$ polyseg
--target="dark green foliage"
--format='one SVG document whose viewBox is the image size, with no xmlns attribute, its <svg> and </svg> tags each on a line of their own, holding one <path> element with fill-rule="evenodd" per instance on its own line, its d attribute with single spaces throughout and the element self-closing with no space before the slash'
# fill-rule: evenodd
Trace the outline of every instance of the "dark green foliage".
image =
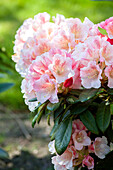
<svg viewBox="0 0 113 170">
<path fill-rule="evenodd" d="M 8 159 L 9 157 L 8 153 L 2 149 L 0 147 L 0 159 Z"/>
<path fill-rule="evenodd" d="M 80 117 L 81 120 L 88 130 L 95 134 L 99 134 L 99 131 L 97 127 L 96 122 L 94 117 L 90 111 L 86 110 L 87 111 L 83 111 L 85 112 L 81 114 Z"/>
<path fill-rule="evenodd" d="M 96 116 L 96 121 L 99 129 L 104 133 L 105 131 L 108 127 L 110 122 L 111 116 L 110 109 L 110 105 L 106 105 L 105 102 L 104 102 L 100 104 L 97 111 Z"/>
<path fill-rule="evenodd" d="M 0 83 L 0 93 L 5 91 L 12 87 L 14 84 L 15 83 Z"/>
<path fill-rule="evenodd" d="M 55 134 L 55 146 L 56 150 L 59 155 L 63 154 L 67 147 L 70 141 L 70 139 L 72 131 L 72 120 L 70 119 L 68 120 L 67 120 L 61 123 Z"/>
</svg>

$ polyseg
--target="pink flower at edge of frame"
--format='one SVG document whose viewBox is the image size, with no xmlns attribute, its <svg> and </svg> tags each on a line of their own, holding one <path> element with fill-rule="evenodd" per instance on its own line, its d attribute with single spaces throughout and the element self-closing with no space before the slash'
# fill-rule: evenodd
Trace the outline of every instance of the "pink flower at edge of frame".
<svg viewBox="0 0 113 170">
<path fill-rule="evenodd" d="M 108 86 L 109 88 L 113 88 L 113 65 L 109 65 L 111 66 L 106 67 L 105 71 L 104 71 L 106 76 L 108 77 Z"/>
<path fill-rule="evenodd" d="M 36 93 L 37 98 L 40 103 L 43 103 L 48 100 L 52 103 L 56 103 L 58 102 L 57 89 L 57 85 L 54 79 L 50 79 L 48 75 L 46 74 L 45 74 L 41 76 L 41 78 L 35 81 L 33 87 Z"/>
<path fill-rule="evenodd" d="M 101 28 L 105 29 L 107 31 L 108 35 L 109 38 L 112 39 L 113 39 L 113 17 L 111 17 L 109 18 L 104 21 L 103 21 L 99 24 Z"/>
<path fill-rule="evenodd" d="M 109 41 L 104 41 L 102 44 L 102 46 L 100 50 L 100 60 L 102 63 L 104 60 L 106 65 L 111 65 L 113 62 L 113 45 L 111 45 Z"/>
<path fill-rule="evenodd" d="M 95 140 L 93 144 L 94 148 L 94 152 L 96 156 L 98 156 L 100 159 L 104 159 L 106 154 L 108 154 L 110 151 L 110 147 L 106 144 L 108 144 L 107 138 L 104 136 L 101 137 L 103 138 L 99 137 L 95 138 Z"/>
<path fill-rule="evenodd" d="M 88 169 L 93 169 L 94 167 L 94 159 L 89 155 L 85 156 L 85 157 L 82 162 L 82 166 L 85 167 L 86 165 Z"/>
<path fill-rule="evenodd" d="M 80 75 L 82 83 L 81 83 L 84 87 L 88 89 L 91 88 L 99 88 L 101 85 L 101 81 L 99 80 L 103 77 L 101 77 L 102 70 L 98 67 L 100 66 L 95 64 L 97 63 L 94 61 L 90 61 L 92 62 L 89 62 L 87 67 L 81 68 L 80 73 Z"/>
<path fill-rule="evenodd" d="M 73 160 L 75 159 L 76 155 L 76 151 L 74 147 L 72 146 L 70 147 L 68 147 L 65 152 L 61 155 L 60 156 L 58 155 L 53 157 L 52 159 L 52 163 L 55 165 L 59 165 L 66 168 L 67 169 L 71 169 L 73 166 Z"/>
</svg>

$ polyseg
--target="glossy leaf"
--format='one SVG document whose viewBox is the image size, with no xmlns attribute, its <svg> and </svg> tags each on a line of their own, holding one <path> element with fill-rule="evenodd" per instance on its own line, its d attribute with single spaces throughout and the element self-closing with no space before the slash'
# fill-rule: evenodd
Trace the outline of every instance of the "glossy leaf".
<svg viewBox="0 0 113 170">
<path fill-rule="evenodd" d="M 73 95 L 79 96 L 83 90 L 84 89 L 72 89 L 72 90 L 68 92 Z"/>
<path fill-rule="evenodd" d="M 64 121 L 72 116 L 72 114 L 69 109 L 65 114 L 62 119 L 62 121 Z"/>
<path fill-rule="evenodd" d="M 5 91 L 12 87 L 13 85 L 14 87 L 14 83 L 0 83 L 0 93 Z"/>
<path fill-rule="evenodd" d="M 42 117 L 44 110 L 45 107 L 47 103 L 43 103 L 38 109 L 38 112 L 35 116 L 32 121 L 32 125 L 33 129 L 35 125 L 37 123 L 35 122 L 39 123 Z"/>
<path fill-rule="evenodd" d="M 47 118 L 47 122 L 50 127 L 50 115 L 48 115 Z"/>
<path fill-rule="evenodd" d="M 52 140 L 56 139 L 55 138 L 55 133 L 59 127 L 59 119 L 58 117 L 55 121 L 54 125 L 50 133 L 51 139 Z"/>
<path fill-rule="evenodd" d="M 74 96 L 70 95 L 72 96 L 68 96 L 66 100 L 69 104 L 74 104 L 79 102 L 78 98 Z"/>
<path fill-rule="evenodd" d="M 81 115 L 80 113 L 80 118 L 81 120 L 88 130 L 95 134 L 99 134 L 99 131 L 97 127 L 95 119 L 91 112 L 88 110 L 84 111 Z"/>
<path fill-rule="evenodd" d="M 56 150 L 59 155 L 63 154 L 67 147 L 70 141 L 72 130 L 72 120 L 70 119 L 71 120 L 67 120 L 63 122 L 62 122 L 58 129 L 57 129 L 55 137 L 55 146 Z"/>
<path fill-rule="evenodd" d="M 80 102 L 70 108 L 72 114 L 75 115 L 80 114 L 86 110 L 89 106 L 89 104 L 90 103 L 86 102 L 83 103 Z"/>
<path fill-rule="evenodd" d="M 79 100 L 82 102 L 84 102 L 94 97 L 98 91 L 98 89 L 84 89 L 83 92 L 82 91 L 79 97 Z"/>
<path fill-rule="evenodd" d="M 58 109 L 54 111 L 54 120 L 56 120 L 63 111 L 64 110 L 64 106 L 62 104 Z"/>
<path fill-rule="evenodd" d="M 99 107 L 96 114 L 96 121 L 99 129 L 104 133 L 105 131 L 108 127 L 110 123 L 111 114 L 110 111 L 110 105 L 105 105 L 105 103 L 101 103 L 99 106 Z"/>
<path fill-rule="evenodd" d="M 60 102 L 56 103 L 48 103 L 47 105 L 47 109 L 51 111 L 54 111 L 59 108 L 60 104 Z"/>
<path fill-rule="evenodd" d="M 0 159 L 8 159 L 9 157 L 8 153 L 4 150 L 0 148 Z"/>
</svg>

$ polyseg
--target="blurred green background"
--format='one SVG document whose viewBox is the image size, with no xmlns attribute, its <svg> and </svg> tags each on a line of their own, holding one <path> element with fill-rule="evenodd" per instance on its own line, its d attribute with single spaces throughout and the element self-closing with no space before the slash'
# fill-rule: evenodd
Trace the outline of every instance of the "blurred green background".
<svg viewBox="0 0 113 170">
<path fill-rule="evenodd" d="M 14 37 L 16 33 L 16 30 L 20 27 L 24 20 L 30 17 L 34 17 L 37 13 L 44 12 L 48 12 L 51 16 L 55 16 L 56 14 L 57 13 L 62 14 L 66 17 L 77 17 L 81 19 L 83 21 L 86 16 L 92 21 L 92 22 L 97 23 L 110 17 L 113 16 L 113 2 L 111 1 L 102 1 L 80 0 L 0 0 L 0 50 L 1 48 L 0 55 L 0 69 L 3 72 L 7 73 L 4 78 L 0 78 L 1 83 L 2 82 L 14 82 L 15 86 L 9 90 L 5 92 L 0 94 L 0 103 L 9 108 L 13 110 L 22 110 L 27 109 L 27 106 L 25 106 L 20 87 L 21 83 L 21 78 L 19 74 L 15 71 L 15 65 L 13 61 L 11 60 L 11 56 L 13 53 L 13 42 L 15 38 Z M 7 71 L 7 67 L 10 68 Z M 8 66 L 6 67 L 5 66 L 6 64 Z"/>
</svg>

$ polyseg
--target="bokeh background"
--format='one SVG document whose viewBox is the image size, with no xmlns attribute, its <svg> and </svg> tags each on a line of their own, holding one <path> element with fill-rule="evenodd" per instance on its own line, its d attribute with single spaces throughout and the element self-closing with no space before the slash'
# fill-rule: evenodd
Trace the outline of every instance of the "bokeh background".
<svg viewBox="0 0 113 170">
<path fill-rule="evenodd" d="M 100 22 L 112 16 L 113 16 L 113 1 L 102 1 L 80 0 L 0 0 L 0 73 L 4 73 L 4 75 L 0 76 L 0 82 L 12 82 L 16 85 L 7 91 L 0 94 L 0 146 L 9 152 L 10 160 L 5 162 L 0 162 L 0 170 L 10 169 L 11 170 L 43 170 L 47 169 L 49 170 L 54 169 L 50 163 L 50 155 L 47 148 L 47 144 L 49 141 L 49 133 L 52 127 L 48 127 L 44 119 L 42 124 L 34 129 L 31 128 L 30 113 L 27 108 L 25 104 L 22 96 L 20 87 L 21 83 L 21 78 L 19 74 L 15 71 L 15 63 L 11 60 L 11 56 L 13 53 L 13 48 L 16 31 L 22 24 L 25 19 L 33 17 L 38 13 L 43 12 L 48 12 L 52 16 L 56 16 L 57 13 L 62 14 L 67 18 L 72 17 L 78 17 L 83 21 L 86 16 L 93 22 L 96 23 Z M 23 130 L 26 130 L 25 135 Z"/>
</svg>

